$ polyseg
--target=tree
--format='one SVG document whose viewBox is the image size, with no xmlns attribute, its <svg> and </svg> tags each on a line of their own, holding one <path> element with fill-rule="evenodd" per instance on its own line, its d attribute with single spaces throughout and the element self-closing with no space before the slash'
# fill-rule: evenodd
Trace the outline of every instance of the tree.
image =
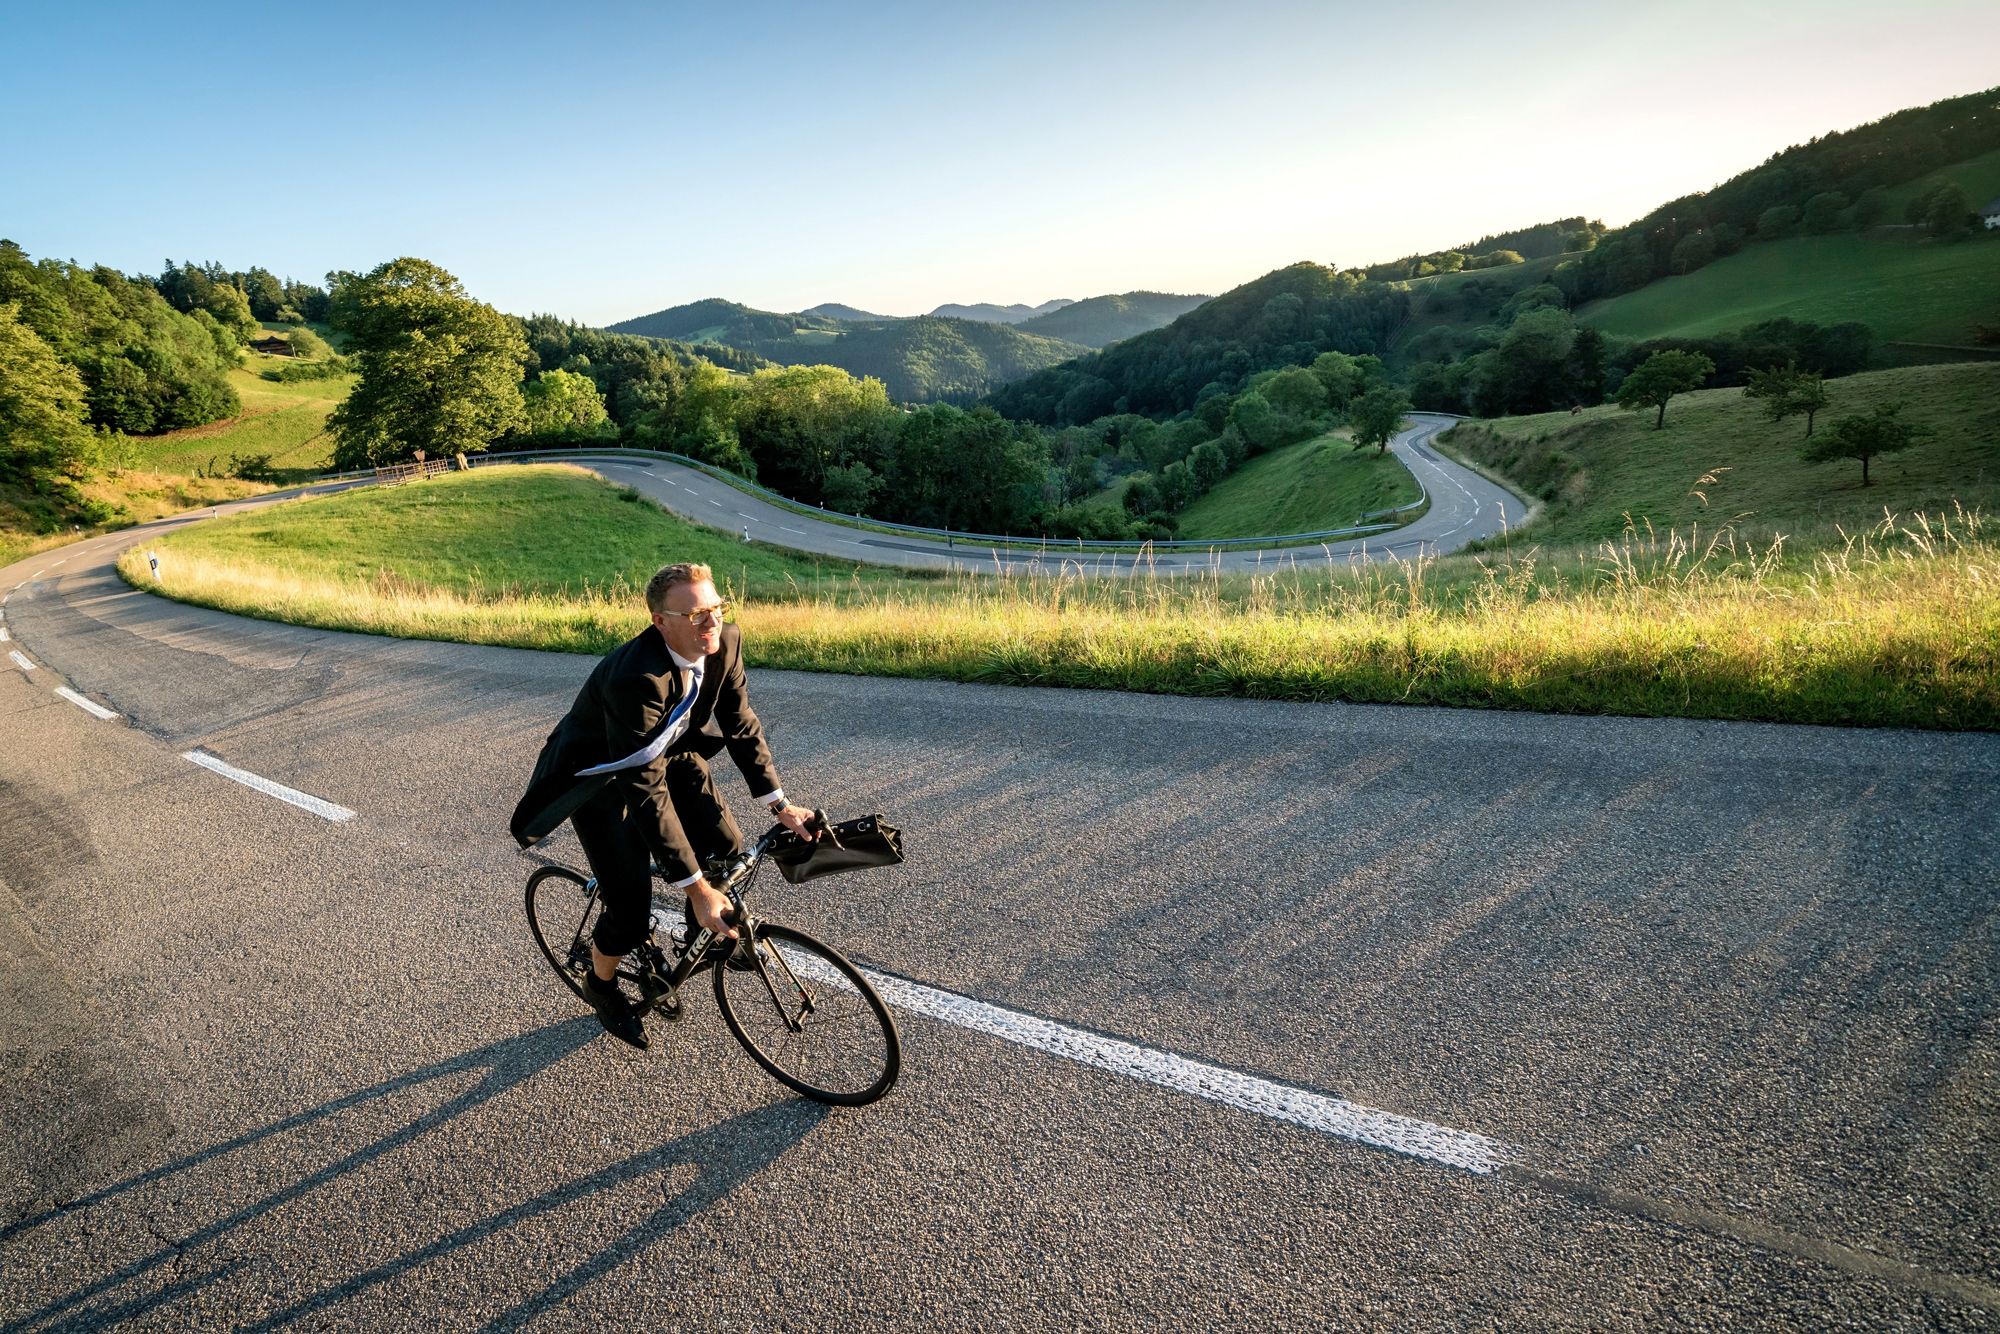
<svg viewBox="0 0 2000 1334">
<path fill-rule="evenodd" d="M 1854 202 L 1852 216 L 1856 227 L 1867 227 L 1875 225 L 1888 215 L 1890 193 L 1887 187 L 1878 185 L 1863 191 Z"/>
<path fill-rule="evenodd" d="M 1618 388 L 1617 403 L 1624 410 L 1634 410 L 1649 406 L 1657 406 L 1656 429 L 1663 428 L 1665 405 L 1675 394 L 1698 388 L 1715 369 L 1713 361 L 1704 354 L 1673 350 L 1655 352 L 1628 375 Z"/>
<path fill-rule="evenodd" d="M 1401 390 L 1389 385 L 1378 385 L 1370 389 L 1351 405 L 1348 413 L 1356 449 L 1374 445 L 1381 452 L 1386 452 L 1386 445 L 1401 427 L 1405 414 L 1411 410 L 1411 400 Z"/>
<path fill-rule="evenodd" d="M 864 514 L 883 483 L 866 463 L 858 462 L 830 467 L 826 471 L 823 493 L 825 506 L 834 512 L 849 514 Z"/>
<path fill-rule="evenodd" d="M 1933 235 L 1942 238 L 1956 237 L 1971 230 L 1971 206 L 1965 190 L 1956 183 L 1948 182 L 1930 193 L 1923 221 Z"/>
<path fill-rule="evenodd" d="M 1576 402 L 1585 405 L 1595 405 L 1603 401 L 1606 366 L 1606 349 L 1604 335 L 1593 326 L 1584 325 L 1577 328 L 1568 358 L 1567 377 Z"/>
<path fill-rule="evenodd" d="M 1834 423 L 1827 435 L 1807 442 L 1801 447 L 1800 458 L 1813 463 L 1849 458 L 1859 459 L 1862 465 L 1862 486 L 1870 486 L 1869 463 L 1872 458 L 1909 448 L 1931 433 L 1930 428 L 1919 423 L 1903 421 L 1900 415 L 1905 405 L 1899 401 L 1879 403 L 1871 414 L 1844 416 Z"/>
<path fill-rule="evenodd" d="M 1806 232 L 1814 234 L 1826 234 L 1841 229 L 1848 203 L 1847 195 L 1837 191 L 1827 191 L 1812 196 L 1803 207 L 1802 224 Z"/>
<path fill-rule="evenodd" d="M 1673 272 L 1679 275 L 1685 275 L 1705 266 L 1716 258 L 1716 247 L 1714 238 L 1707 230 L 1689 234 L 1677 243 L 1671 254 L 1670 263 Z"/>
<path fill-rule="evenodd" d="M 1806 418 L 1806 437 L 1811 438 L 1815 415 L 1829 404 L 1829 397 L 1820 374 L 1800 370 L 1794 361 L 1784 367 L 1750 371 L 1748 384 L 1744 391 L 1745 397 L 1763 401 L 1766 415 L 1774 423 L 1792 415 L 1804 414 Z"/>
<path fill-rule="evenodd" d="M 1187 464 L 1201 490 L 1208 491 L 1228 473 L 1229 463 L 1222 446 L 1211 440 L 1198 446 L 1188 455 Z"/>
<path fill-rule="evenodd" d="M 1755 231 L 1759 239 L 1766 240 L 1780 239 L 1790 234 L 1800 219 L 1800 210 L 1796 206 L 1785 204 L 1768 208 L 1758 215 Z"/>
<path fill-rule="evenodd" d="M 470 297 L 454 275 L 426 261 L 408 257 L 386 262 L 364 276 L 341 275 L 332 300 L 334 324 L 347 334 L 361 375 L 352 393 L 328 418 L 336 440 L 336 468 L 375 466 L 422 449 L 436 458 L 485 448 L 488 441 L 525 425 L 520 381 L 529 354 L 518 323 Z"/>
<path fill-rule="evenodd" d="M 1229 412 L 1227 424 L 1234 427 L 1251 448 L 1258 451 L 1269 449 L 1280 441 L 1281 425 L 1274 405 L 1262 394 L 1250 392 L 1239 397 Z"/>
<path fill-rule="evenodd" d="M 330 358 L 333 354 L 333 349 L 325 340 L 308 328 L 302 325 L 286 335 L 294 356 L 318 359 Z"/>
<path fill-rule="evenodd" d="M 607 410 L 595 383 L 588 376 L 563 370 L 544 371 L 523 389 L 523 410 L 526 430 L 529 434 L 560 439 L 586 439 L 611 434 Z"/>
<path fill-rule="evenodd" d="M 0 475 L 42 489 L 67 491 L 70 483 L 85 471 L 93 440 L 86 423 L 85 385 L 75 369 L 61 361 L 47 343 L 18 319 L 18 305 L 0 303 Z"/>
<path fill-rule="evenodd" d="M 1285 414 L 1303 420 L 1308 420 L 1326 409 L 1328 393 L 1320 380 L 1311 370 L 1299 366 L 1277 371 L 1262 387 L 1262 393 L 1272 407 Z"/>
</svg>

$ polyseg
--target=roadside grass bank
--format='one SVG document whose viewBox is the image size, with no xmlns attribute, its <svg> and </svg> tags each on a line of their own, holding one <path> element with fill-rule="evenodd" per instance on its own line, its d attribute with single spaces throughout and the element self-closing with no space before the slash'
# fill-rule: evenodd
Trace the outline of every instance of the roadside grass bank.
<svg viewBox="0 0 2000 1334">
<path fill-rule="evenodd" d="M 1990 513 L 2000 510 L 2000 363 L 1968 362 L 1869 372 L 1825 382 L 1832 403 L 1815 420 L 1815 438 L 1845 414 L 1865 415 L 1882 402 L 1903 401 L 1906 419 L 1922 423 L 1935 433 L 1909 450 L 1879 457 L 1870 464 L 1871 486 L 1862 487 L 1856 460 L 1806 464 L 1799 456 L 1806 428 L 1800 416 L 1773 423 L 1739 388 L 1706 390 L 1676 396 L 1667 407 L 1664 429 L 1654 430 L 1651 412 L 1627 412 L 1607 404 L 1574 415 L 1564 412 L 1461 423 L 1442 437 L 1446 449 L 1505 478 L 1525 494 L 1545 502 L 1535 520 L 1510 534 L 1503 544 L 1596 542 L 1616 539 L 1630 526 L 1664 529 L 1731 525 L 1741 534 L 1761 537 L 1871 528 L 1886 514 L 1949 508 L 1954 502 Z"/>
<path fill-rule="evenodd" d="M 1354 449 L 1345 428 L 1247 460 L 1179 514 L 1177 538 L 1188 540 L 1234 538 L 1317 531 L 1362 524 L 1364 515 L 1416 502 L 1422 493 L 1411 471 L 1393 454 Z M 1405 522 L 1418 516 L 1413 513 L 1394 517 Z"/>
<path fill-rule="evenodd" d="M 1853 533 L 1755 547 L 1730 528 L 1651 534 L 1634 529 L 1607 543 L 1555 552 L 1536 547 L 1405 565 L 1360 566 L 1307 560 L 1267 575 L 1089 578 L 1079 573 L 914 577 L 729 542 L 571 468 L 462 474 L 404 487 L 291 502 L 162 537 L 162 581 L 155 585 L 137 548 L 119 563 L 128 582 L 190 603 L 321 628 L 600 654 L 645 626 L 638 590 L 666 558 L 708 559 L 741 609 L 752 663 L 804 670 L 1275 699 L 1423 703 L 1545 711 L 2000 730 L 2000 530 L 1976 512 L 1892 519 Z"/>
<path fill-rule="evenodd" d="M 89 523 L 67 520 L 49 498 L 10 483 L 0 483 L 0 567 L 34 553 L 184 511 L 271 491 L 271 486 L 227 478 L 200 478 L 138 470 L 102 474 L 80 484 L 79 491 L 103 519 Z"/>
</svg>

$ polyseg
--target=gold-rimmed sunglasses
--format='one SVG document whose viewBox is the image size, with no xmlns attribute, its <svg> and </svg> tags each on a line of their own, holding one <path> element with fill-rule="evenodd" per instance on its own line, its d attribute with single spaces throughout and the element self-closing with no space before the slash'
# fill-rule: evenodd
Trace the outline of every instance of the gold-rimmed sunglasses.
<svg viewBox="0 0 2000 1334">
<path fill-rule="evenodd" d="M 663 608 L 663 615 L 683 617 L 692 625 L 701 626 L 719 624 L 726 620 L 733 609 L 733 604 L 726 600 L 707 606 L 688 611 L 677 611 Z"/>
</svg>

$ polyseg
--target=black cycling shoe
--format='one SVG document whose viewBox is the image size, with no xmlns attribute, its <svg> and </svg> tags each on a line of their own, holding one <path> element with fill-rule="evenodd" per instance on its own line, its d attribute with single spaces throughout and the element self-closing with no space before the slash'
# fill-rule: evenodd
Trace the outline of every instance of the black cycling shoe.
<svg viewBox="0 0 2000 1334">
<path fill-rule="evenodd" d="M 649 1042 L 643 1026 L 630 1001 L 619 988 L 615 980 L 608 983 L 600 982 L 593 973 L 587 974 L 584 989 L 586 999 L 591 1003 L 601 1024 L 607 1032 L 634 1047 L 643 1050 L 648 1048 Z"/>
</svg>

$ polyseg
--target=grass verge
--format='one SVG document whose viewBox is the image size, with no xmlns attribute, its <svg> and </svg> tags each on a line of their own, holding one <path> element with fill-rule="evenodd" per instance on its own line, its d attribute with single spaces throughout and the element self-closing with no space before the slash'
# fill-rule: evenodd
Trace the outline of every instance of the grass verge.
<svg viewBox="0 0 2000 1334">
<path fill-rule="evenodd" d="M 753 664 L 822 671 L 1280 699 L 1406 702 L 1578 712 L 1976 729 L 2000 728 L 2000 537 L 1977 513 L 1898 521 L 1806 551 L 1781 541 L 1753 549 L 1729 529 L 1652 537 L 1633 530 L 1600 547 L 1555 554 L 1538 549 L 1401 566 L 1305 565 L 1266 576 L 1107 579 L 969 576 L 916 578 L 728 543 L 572 469 L 518 469 L 298 502 L 163 537 L 163 582 L 153 586 L 138 550 L 120 563 L 127 580 L 188 602 L 324 628 L 587 653 L 601 653 L 645 626 L 637 591 L 652 566 L 669 558 L 708 558 L 738 600 Z"/>
<path fill-rule="evenodd" d="M 1413 475 L 1393 454 L 1354 450 L 1344 429 L 1251 458 L 1186 507 L 1178 517 L 1178 538 L 1185 540 L 1235 538 L 1327 530 L 1362 523 L 1362 515 L 1416 502 L 1422 493 Z M 1404 522 L 1416 515 L 1395 516 Z"/>
</svg>

